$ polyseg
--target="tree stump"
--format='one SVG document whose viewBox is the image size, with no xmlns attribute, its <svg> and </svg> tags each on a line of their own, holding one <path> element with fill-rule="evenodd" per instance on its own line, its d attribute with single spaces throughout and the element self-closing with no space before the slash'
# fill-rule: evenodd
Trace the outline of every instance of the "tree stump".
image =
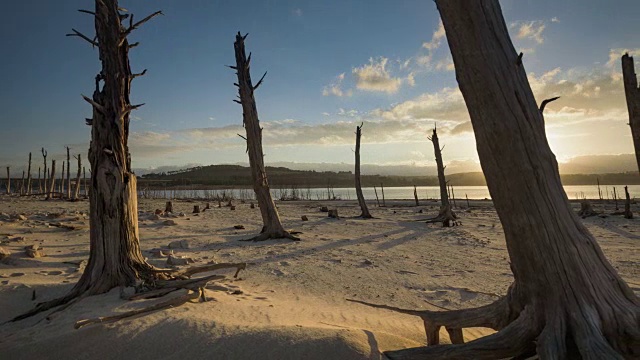
<svg viewBox="0 0 640 360">
<path fill-rule="evenodd" d="M 195 213 L 199 213 L 201 212 L 200 210 L 200 206 L 198 205 L 194 205 L 193 210 L 194 211 L 191 213 L 197 214 Z"/>
<path fill-rule="evenodd" d="M 631 219 L 633 218 L 633 214 L 631 210 L 631 201 L 627 186 L 624 187 L 625 191 L 625 198 L 626 196 L 625 204 L 624 217 L 627 219 Z"/>
<path fill-rule="evenodd" d="M 164 212 L 167 213 L 173 213 L 172 201 L 167 201 L 166 203 Z"/>
<path fill-rule="evenodd" d="M 332 209 L 328 210 L 328 217 L 330 218 L 334 218 L 339 219 L 338 210 L 336 209 Z"/>
<path fill-rule="evenodd" d="M 578 213 L 579 216 L 583 218 L 589 217 L 597 215 L 597 214 L 593 209 L 589 201 L 585 200 L 581 202 L 581 208 L 579 212 Z"/>
</svg>

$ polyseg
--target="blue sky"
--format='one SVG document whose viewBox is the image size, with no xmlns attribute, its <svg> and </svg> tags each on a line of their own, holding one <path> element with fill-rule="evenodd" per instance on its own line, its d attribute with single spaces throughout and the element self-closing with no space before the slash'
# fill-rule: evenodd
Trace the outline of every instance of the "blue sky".
<svg viewBox="0 0 640 360">
<path fill-rule="evenodd" d="M 264 83 L 257 93 L 257 106 L 264 130 L 266 162 L 352 163 L 355 125 L 363 121 L 363 163 L 376 164 L 432 165 L 434 155 L 425 133 L 437 122 L 447 149 L 445 159 L 460 165 L 460 172 L 477 166 L 477 155 L 464 104 L 458 92 L 446 42 L 433 1 L 285 1 L 153 0 L 120 2 L 139 19 L 160 8 L 165 14 L 144 25 L 130 39 L 142 43 L 130 53 L 133 71 L 148 69 L 147 75 L 134 81 L 131 101 L 147 104 L 133 114 L 130 142 L 134 168 L 246 162 L 244 145 L 236 133 L 241 132 L 241 108 L 231 101 L 235 96 L 234 73 L 223 65 L 234 63 L 233 44 L 235 32 L 248 32 L 247 50 L 253 52 L 252 67 L 254 79 L 269 71 Z M 560 161 L 583 155 L 627 154 L 632 152 L 618 58 L 626 48 L 640 58 L 640 39 L 637 35 L 640 2 L 634 0 L 600 1 L 561 0 L 557 1 L 510 0 L 501 2 L 516 48 L 525 53 L 524 63 L 538 101 L 551 96 L 563 96 L 545 111 L 550 142 Z M 5 50 L 0 58 L 0 165 L 20 167 L 31 150 L 39 160 L 39 149 L 45 146 L 54 157 L 61 157 L 67 144 L 73 152 L 86 154 L 90 133 L 83 121 L 92 111 L 79 95 L 92 93 L 93 79 L 99 68 L 97 51 L 79 39 L 64 36 L 72 28 L 93 35 L 93 18 L 76 10 L 93 8 L 93 1 L 67 0 L 63 1 L 26 0 L 4 4 L 7 15 L 0 25 L 0 45 Z"/>
</svg>

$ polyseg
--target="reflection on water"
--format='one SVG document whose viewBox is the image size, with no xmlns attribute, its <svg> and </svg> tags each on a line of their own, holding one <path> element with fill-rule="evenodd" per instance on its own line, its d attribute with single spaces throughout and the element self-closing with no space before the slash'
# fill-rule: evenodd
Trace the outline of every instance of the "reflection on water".
<svg viewBox="0 0 640 360">
<path fill-rule="evenodd" d="M 140 196 L 158 198 L 193 198 L 214 199 L 219 197 L 230 196 L 236 199 L 253 199 L 253 189 L 242 189 L 202 190 L 195 189 L 183 190 L 139 190 Z M 331 189 L 323 188 L 271 188 L 274 199 L 294 199 L 323 200 L 330 198 L 345 200 L 356 200 L 355 188 L 335 188 Z M 487 186 L 458 186 L 453 188 L 455 197 L 461 199 L 467 198 L 472 199 L 491 199 Z M 599 199 L 598 187 L 589 185 L 563 186 L 570 200 L 584 198 Z M 389 199 L 414 199 L 413 187 L 390 187 L 384 189 L 384 198 Z M 420 199 L 439 199 L 439 188 L 435 186 L 418 186 L 417 191 Z M 601 185 L 602 198 L 613 199 L 614 186 Z M 363 188 L 363 194 L 366 200 L 376 200 L 374 188 Z M 632 199 L 636 194 L 640 195 L 640 185 L 629 185 L 629 191 Z M 618 199 L 624 197 L 624 186 L 616 185 L 615 187 Z M 382 201 L 382 192 L 381 188 L 376 188 L 379 197 Z"/>
</svg>

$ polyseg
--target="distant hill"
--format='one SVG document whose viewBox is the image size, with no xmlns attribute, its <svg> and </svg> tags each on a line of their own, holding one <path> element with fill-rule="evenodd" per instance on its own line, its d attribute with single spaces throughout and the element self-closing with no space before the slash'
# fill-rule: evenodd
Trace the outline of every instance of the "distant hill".
<svg viewBox="0 0 640 360">
<path fill-rule="evenodd" d="M 189 186 L 193 185 L 243 187 L 252 185 L 251 175 L 248 167 L 237 165 L 211 165 L 209 166 L 198 166 L 186 169 L 159 173 L 150 173 L 140 177 L 140 182 L 146 186 Z M 353 187 L 353 175 L 351 171 L 337 171 L 292 170 L 285 167 L 267 167 L 266 169 L 271 187 L 324 187 L 328 186 L 339 187 Z M 566 174 L 561 176 L 564 185 L 595 185 L 599 179 L 601 185 L 640 185 L 640 177 L 635 171 L 626 173 L 597 174 Z M 364 187 L 377 186 L 383 183 L 385 187 L 403 186 L 438 186 L 437 176 L 405 176 L 383 175 L 362 175 L 362 183 Z M 482 186 L 487 184 L 482 172 L 467 172 L 465 173 L 447 174 L 447 179 L 453 186 Z"/>
</svg>

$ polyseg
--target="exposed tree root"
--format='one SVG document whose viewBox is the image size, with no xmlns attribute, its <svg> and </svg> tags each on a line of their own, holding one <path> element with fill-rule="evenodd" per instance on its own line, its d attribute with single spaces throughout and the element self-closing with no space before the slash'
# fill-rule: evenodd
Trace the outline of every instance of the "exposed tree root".
<svg viewBox="0 0 640 360">
<path fill-rule="evenodd" d="M 534 340 L 538 332 L 533 312 L 526 308 L 522 311 L 517 319 L 500 331 L 496 333 L 470 342 L 465 344 L 462 343 L 450 345 L 437 345 L 384 352 L 387 357 L 394 360 L 423 359 L 437 360 L 440 359 L 474 359 L 478 360 L 487 359 L 500 359 L 519 356 L 530 351 Z"/>
<path fill-rule="evenodd" d="M 300 241 L 300 238 L 293 235 L 287 231 L 283 230 L 278 232 L 263 232 L 256 236 L 246 239 L 241 239 L 238 241 L 254 241 L 252 242 L 265 241 L 271 239 L 289 239 L 295 241 Z"/>
<path fill-rule="evenodd" d="M 219 275 L 211 275 L 192 279 L 191 276 L 195 274 L 229 268 L 237 268 L 234 277 L 237 277 L 240 271 L 246 269 L 246 263 L 220 263 L 216 264 L 188 268 L 171 275 L 172 269 L 160 274 L 156 268 L 151 272 L 145 273 L 146 280 L 141 283 L 137 288 L 137 293 L 124 298 L 127 300 L 132 300 L 156 298 L 164 296 L 180 289 L 194 290 L 205 286 L 210 281 L 225 279 L 225 276 Z M 38 304 L 35 308 L 28 312 L 13 318 L 10 322 L 22 320 L 48 310 L 61 306 L 63 307 L 55 310 L 52 314 L 63 310 L 87 296 L 97 294 L 93 289 L 86 285 L 79 282 L 68 294 L 60 298 Z"/>
<path fill-rule="evenodd" d="M 420 317 L 424 323 L 428 346 L 385 352 L 390 359 L 500 359 L 504 358 L 525 359 L 536 354 L 542 359 L 571 359 L 575 357 L 585 359 L 631 359 L 640 358 L 640 310 L 635 302 L 628 303 L 626 307 L 618 301 L 608 300 L 623 311 L 601 313 L 602 309 L 598 310 L 583 304 L 580 308 L 569 310 L 560 305 L 551 308 L 545 307 L 535 307 L 536 302 L 518 297 L 515 285 L 511 285 L 507 295 L 488 305 L 476 308 L 448 311 L 409 310 L 386 305 L 374 304 L 358 300 L 346 299 L 352 302 Z M 464 344 L 462 328 L 484 327 L 494 329 L 497 333 Z M 443 325 L 446 329 L 453 345 L 439 345 L 439 331 Z M 526 301 L 528 305 L 523 305 L 521 301 Z"/>
<path fill-rule="evenodd" d="M 425 220 L 427 224 L 432 223 L 442 223 L 444 227 L 449 227 L 458 225 L 457 217 L 453 211 L 452 211 L 450 206 L 446 206 L 440 209 L 440 213 L 436 217 Z"/>
<path fill-rule="evenodd" d="M 192 291 L 190 290 L 185 294 L 179 297 L 173 298 L 146 308 L 134 310 L 120 314 L 112 316 L 101 317 L 90 319 L 79 320 L 74 324 L 74 328 L 77 329 L 91 324 L 104 323 L 108 323 L 139 315 L 174 307 L 176 307 L 190 301 L 203 298 L 204 296 L 202 287 Z"/>
</svg>

